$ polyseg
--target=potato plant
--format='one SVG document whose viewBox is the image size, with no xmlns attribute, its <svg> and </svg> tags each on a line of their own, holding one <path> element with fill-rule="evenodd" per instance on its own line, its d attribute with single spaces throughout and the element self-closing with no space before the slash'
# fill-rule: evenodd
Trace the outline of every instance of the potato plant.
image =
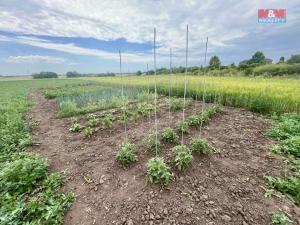
<svg viewBox="0 0 300 225">
<path fill-rule="evenodd" d="M 157 147 L 159 151 L 160 148 L 160 142 L 158 137 L 157 143 L 156 142 L 156 134 L 159 137 L 159 133 L 155 131 L 150 131 L 149 135 L 144 138 L 144 142 L 146 143 L 147 149 L 148 151 L 155 152 L 156 150 L 156 144 L 157 144 Z"/>
<path fill-rule="evenodd" d="M 178 98 L 171 98 L 168 103 L 170 107 L 171 112 L 172 111 L 176 111 L 180 109 L 183 109 L 184 105 L 183 100 Z"/>
<path fill-rule="evenodd" d="M 152 104 L 146 103 L 141 103 L 137 105 L 137 110 L 138 114 L 139 114 L 144 117 L 145 117 L 149 116 L 150 112 L 154 110 L 154 106 Z"/>
<path fill-rule="evenodd" d="M 189 165 L 193 159 L 192 153 L 189 149 L 185 151 L 178 151 L 176 154 L 174 162 L 177 168 L 181 171 L 186 169 Z"/>
<path fill-rule="evenodd" d="M 118 151 L 116 155 L 116 159 L 124 166 L 128 166 L 137 161 L 137 157 L 134 153 L 135 145 L 130 143 L 123 143 L 121 146 L 120 150 Z"/>
<path fill-rule="evenodd" d="M 130 113 L 127 107 L 128 106 L 122 106 L 120 110 L 120 119 L 122 123 L 125 123 L 128 119 Z"/>
<path fill-rule="evenodd" d="M 71 128 L 70 126 L 69 131 L 74 132 L 79 132 L 81 130 L 82 126 L 78 123 L 77 118 L 73 117 L 71 119 Z"/>
<path fill-rule="evenodd" d="M 189 123 L 186 121 L 181 121 L 178 125 L 177 123 L 177 127 L 176 127 L 179 132 L 182 133 L 183 132 L 184 133 L 188 133 L 189 127 Z"/>
<path fill-rule="evenodd" d="M 91 138 L 91 137 L 93 133 L 93 129 L 89 127 L 88 127 L 84 129 L 84 134 L 86 138 Z"/>
<path fill-rule="evenodd" d="M 164 159 L 160 157 L 154 157 L 149 160 L 147 166 L 147 180 L 151 183 L 158 183 L 164 186 L 168 184 L 172 179 L 173 176 L 171 172 L 170 173 L 170 168 L 168 167 L 164 161 Z"/>
<path fill-rule="evenodd" d="M 102 124 L 104 128 L 111 128 L 113 127 L 113 123 L 115 119 L 115 118 L 111 113 L 107 113 L 107 115 L 106 113 L 103 119 Z"/>
<path fill-rule="evenodd" d="M 174 143 L 178 142 L 178 136 L 172 128 L 165 128 L 162 133 L 162 139 L 167 142 Z"/>
<path fill-rule="evenodd" d="M 277 225 L 290 225 L 292 221 L 287 217 L 285 213 L 281 212 L 277 212 L 273 214 L 272 217 L 272 224 Z"/>
<path fill-rule="evenodd" d="M 91 113 L 92 114 L 88 114 L 87 118 L 89 126 L 92 127 L 96 127 L 98 124 L 98 120 L 95 115 Z"/>
<path fill-rule="evenodd" d="M 209 154 L 214 152 L 215 150 L 215 148 L 209 144 L 207 140 L 205 139 L 198 138 L 194 138 L 189 142 L 191 150 L 196 152 L 200 154 Z"/>
</svg>

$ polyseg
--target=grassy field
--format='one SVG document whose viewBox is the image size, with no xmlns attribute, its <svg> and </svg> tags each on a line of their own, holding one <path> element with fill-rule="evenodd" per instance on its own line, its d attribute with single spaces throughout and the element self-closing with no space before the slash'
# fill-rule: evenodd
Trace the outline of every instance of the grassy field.
<svg viewBox="0 0 300 225">
<path fill-rule="evenodd" d="M 187 95 L 194 98 L 202 99 L 203 94 L 207 102 L 219 101 L 221 104 L 236 107 L 243 107 L 255 112 L 266 114 L 290 112 L 300 112 L 300 79 L 270 78 L 258 78 L 236 77 L 209 77 L 203 76 L 199 77 L 195 76 L 187 76 L 188 86 Z M 154 76 L 130 77 L 125 77 L 124 80 L 125 85 L 129 87 L 138 87 L 143 89 L 147 89 L 149 83 L 152 90 L 154 85 L 154 80 L 157 79 L 157 85 L 159 93 L 168 94 L 169 90 L 170 77 L 165 75 L 164 76 L 160 75 L 155 78 Z M 172 90 L 172 94 L 176 96 L 183 96 L 184 84 L 184 76 L 173 76 L 171 80 Z M 108 78 L 90 78 L 90 80 L 98 81 L 102 84 L 120 85 L 121 81 L 120 77 L 112 77 Z"/>
</svg>

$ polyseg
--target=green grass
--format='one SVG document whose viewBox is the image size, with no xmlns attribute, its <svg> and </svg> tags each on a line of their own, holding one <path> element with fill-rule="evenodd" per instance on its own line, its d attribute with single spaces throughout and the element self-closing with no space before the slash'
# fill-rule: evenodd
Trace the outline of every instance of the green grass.
<svg viewBox="0 0 300 225">
<path fill-rule="evenodd" d="M 37 155 L 30 153 L 26 153 L 26 147 L 32 143 L 29 130 L 23 118 L 23 113 L 30 109 L 31 104 L 27 99 L 28 92 L 39 88 L 46 88 L 70 84 L 78 84 L 84 82 L 79 80 L 71 80 L 61 79 L 57 80 L 24 80 L 0 81 L 0 224 L 6 225 L 15 224 L 62 224 L 64 214 L 69 207 L 74 197 L 71 193 L 66 195 L 59 191 L 63 178 L 59 175 L 49 173 L 47 160 Z"/>
</svg>

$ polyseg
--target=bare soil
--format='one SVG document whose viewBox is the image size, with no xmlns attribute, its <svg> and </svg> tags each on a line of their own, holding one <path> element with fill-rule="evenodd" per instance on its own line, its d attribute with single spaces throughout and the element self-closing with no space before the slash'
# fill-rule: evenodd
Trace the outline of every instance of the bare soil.
<svg viewBox="0 0 300 225">
<path fill-rule="evenodd" d="M 131 120 L 128 124 L 128 139 L 136 145 L 136 151 L 139 161 L 129 168 L 122 168 L 114 158 L 120 144 L 124 141 L 124 126 L 117 121 L 113 129 L 102 129 L 100 125 L 90 139 L 85 138 L 83 133 L 69 133 L 70 118 L 58 119 L 56 115 L 58 110 L 54 100 L 48 100 L 39 92 L 34 92 L 28 96 L 35 104 L 31 112 L 26 115 L 29 124 L 39 121 L 39 125 L 31 127 L 35 142 L 40 142 L 40 146 L 33 146 L 31 150 L 48 157 L 51 171 L 62 171 L 66 177 L 63 191 L 68 192 L 73 191 L 76 195 L 76 199 L 71 208 L 65 216 L 65 225 L 116 224 L 138 225 L 143 224 L 208 224 L 212 225 L 231 224 L 241 225 L 254 224 L 262 225 L 271 223 L 271 215 L 279 209 L 290 215 L 295 224 L 300 224 L 300 208 L 287 198 L 278 194 L 270 198 L 263 197 L 267 188 L 264 175 L 281 176 L 284 170 L 284 164 L 281 156 L 270 154 L 270 148 L 276 142 L 265 135 L 265 131 L 271 126 L 271 122 L 261 116 L 242 109 L 224 107 L 223 111 L 212 118 L 203 128 L 201 137 L 208 139 L 211 144 L 220 150 L 219 152 L 206 156 L 194 154 L 194 160 L 189 168 L 182 174 L 175 169 L 170 160 L 170 149 L 172 145 L 163 143 L 160 155 L 166 158 L 174 174 L 174 179 L 167 189 L 163 189 L 157 185 L 150 185 L 146 183 L 146 163 L 154 154 L 145 151 L 146 147 L 142 140 L 154 126 L 153 119 L 143 118 L 136 123 Z M 174 128 L 176 123 L 180 121 L 182 116 L 182 111 L 173 112 L 170 121 L 167 107 L 161 107 L 158 117 L 160 130 L 170 125 Z M 201 112 L 202 103 L 198 102 L 190 106 L 186 111 L 187 116 Z M 184 140 L 187 144 L 190 138 L 199 136 L 199 129 L 193 128 L 184 136 Z M 79 116 L 79 122 L 83 125 L 87 125 L 86 116 Z"/>
</svg>

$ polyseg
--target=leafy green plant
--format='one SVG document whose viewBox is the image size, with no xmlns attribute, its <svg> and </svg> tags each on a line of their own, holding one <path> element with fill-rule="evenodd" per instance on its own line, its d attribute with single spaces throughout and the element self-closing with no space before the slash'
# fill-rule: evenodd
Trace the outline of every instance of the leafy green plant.
<svg viewBox="0 0 300 225">
<path fill-rule="evenodd" d="M 127 106 L 122 106 L 120 110 L 120 119 L 122 123 L 124 123 L 128 120 L 129 114 L 129 112 Z"/>
<path fill-rule="evenodd" d="M 300 158 L 300 136 L 293 136 L 285 140 L 279 145 L 278 149 L 282 152 L 290 154 L 296 157 L 296 158 Z"/>
<path fill-rule="evenodd" d="M 141 116 L 139 112 L 138 111 L 134 111 L 132 114 L 132 118 L 134 122 L 137 122 L 140 118 Z"/>
<path fill-rule="evenodd" d="M 196 126 L 201 124 L 201 118 L 199 116 L 195 115 L 188 118 L 188 125 L 191 126 Z"/>
<path fill-rule="evenodd" d="M 72 116 L 71 121 L 72 125 L 71 126 L 69 129 L 69 131 L 74 132 L 79 132 L 81 130 L 82 126 L 78 123 L 77 118 L 73 117 Z"/>
<path fill-rule="evenodd" d="M 121 149 L 117 152 L 116 157 L 117 159 L 122 165 L 127 166 L 128 166 L 133 163 L 137 161 L 137 157 L 134 153 L 135 145 L 130 143 L 124 143 L 121 145 Z"/>
<path fill-rule="evenodd" d="M 171 98 L 168 103 L 170 107 L 171 111 L 175 111 L 181 109 L 183 109 L 184 105 L 184 103 L 182 99 L 176 98 Z"/>
<path fill-rule="evenodd" d="M 279 225 L 290 225 L 290 222 L 292 222 L 286 215 L 285 213 L 281 212 L 277 212 L 273 214 L 272 217 L 272 224 Z"/>
<path fill-rule="evenodd" d="M 154 110 L 154 106 L 152 104 L 146 103 L 141 103 L 137 105 L 137 110 L 138 114 L 139 114 L 144 117 L 145 117 L 149 116 L 150 112 Z"/>
<path fill-rule="evenodd" d="M 168 99 L 168 104 L 170 108 L 171 111 L 176 111 L 184 108 L 184 100 L 179 98 L 170 98 L 172 99 Z M 190 99 L 186 99 L 185 103 L 185 107 L 186 107 L 192 104 L 192 100 Z"/>
<path fill-rule="evenodd" d="M 88 127 L 84 129 L 84 134 L 86 138 L 91 138 L 91 137 L 93 133 L 93 129 L 89 127 Z"/>
<path fill-rule="evenodd" d="M 147 150 L 152 152 L 156 151 L 156 144 L 157 146 L 158 151 L 160 148 L 160 142 L 158 137 L 157 139 L 157 143 L 156 140 L 156 134 L 159 138 L 159 132 L 154 131 L 150 131 L 149 135 L 145 137 L 143 141 L 145 142 L 147 146 Z"/>
<path fill-rule="evenodd" d="M 267 134 L 272 137 L 282 140 L 289 138 L 293 136 L 300 136 L 300 116 L 296 114 L 283 114 L 285 115 L 275 117 L 273 116 L 274 119 L 277 120 L 277 124 L 267 131 Z"/>
<path fill-rule="evenodd" d="M 189 129 L 189 123 L 186 121 L 182 121 L 178 124 L 177 125 L 177 130 L 180 132 L 187 133 Z"/>
<path fill-rule="evenodd" d="M 48 164 L 47 164 L 46 160 L 40 157 L 36 156 L 32 156 L 30 157 L 25 157 L 5 164 L 5 167 L 2 168 L 0 172 L 0 192 L 3 196 L 8 193 L 11 194 L 21 194 L 33 190 L 37 183 L 46 177 Z"/>
<path fill-rule="evenodd" d="M 175 154 L 175 158 L 174 162 L 178 169 L 181 171 L 186 169 L 193 159 L 192 153 L 188 147 L 184 145 L 177 145 L 179 146 L 175 146 L 172 150 Z"/>
<path fill-rule="evenodd" d="M 92 114 L 88 114 L 87 117 L 88 123 L 90 127 L 96 127 L 98 123 L 98 120 L 95 115 L 91 113 Z"/>
<path fill-rule="evenodd" d="M 266 176 L 266 178 L 269 184 L 275 189 L 279 191 L 292 197 L 296 204 L 300 205 L 300 177 L 298 176 L 289 176 L 282 178 L 275 178 L 270 176 Z"/>
<path fill-rule="evenodd" d="M 167 142 L 174 143 L 176 143 L 178 140 L 178 136 L 172 128 L 165 128 L 162 133 L 162 139 Z"/>
<path fill-rule="evenodd" d="M 160 157 L 154 157 L 149 160 L 147 166 L 147 177 L 149 182 L 152 183 L 158 183 L 162 185 L 167 185 L 172 179 L 172 173 L 170 172 L 170 168 L 168 167 L 164 161 L 164 159 Z"/>
<path fill-rule="evenodd" d="M 111 128 L 113 127 L 113 123 L 115 119 L 115 117 L 110 113 L 109 113 L 105 114 L 105 115 L 102 122 L 103 127 L 109 129 L 107 128 Z"/>
<path fill-rule="evenodd" d="M 193 138 L 190 142 L 189 145 L 190 143 L 191 150 L 201 154 L 209 154 L 215 151 L 215 149 L 214 147 L 210 145 L 206 139 L 197 138 Z"/>
</svg>

